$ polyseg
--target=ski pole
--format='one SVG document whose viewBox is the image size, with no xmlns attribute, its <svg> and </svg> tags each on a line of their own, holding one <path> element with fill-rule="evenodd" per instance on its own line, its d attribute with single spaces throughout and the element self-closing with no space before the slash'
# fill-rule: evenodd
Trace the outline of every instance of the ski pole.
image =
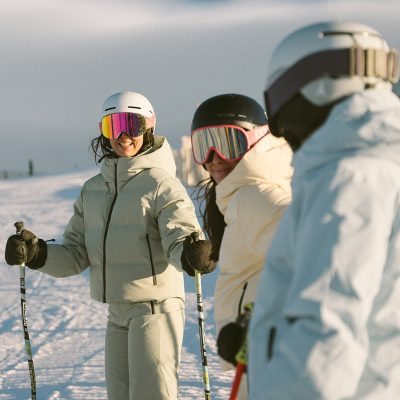
<svg viewBox="0 0 400 400">
<path fill-rule="evenodd" d="M 229 400 L 237 400 L 238 395 L 241 382 L 243 373 L 246 372 L 247 366 L 247 337 L 244 343 L 239 351 L 235 357 L 237 363 L 236 366 L 236 370 L 234 379 Z"/>
<path fill-rule="evenodd" d="M 196 269 L 195 271 L 196 288 L 197 296 L 198 324 L 199 326 L 200 352 L 202 364 L 203 379 L 205 400 L 211 400 L 211 396 L 209 380 L 208 368 L 206 348 L 204 326 L 204 320 L 203 307 L 202 296 L 201 275 Z"/>
<path fill-rule="evenodd" d="M 246 336 L 243 344 L 239 350 L 235 357 L 236 363 L 236 370 L 234 379 L 229 400 L 237 400 L 238 395 L 243 373 L 245 373 L 247 369 L 247 352 L 248 342 L 247 329 L 251 315 L 254 303 L 249 303 L 244 306 L 244 313 L 240 315 L 238 322 L 246 331 Z"/>
<path fill-rule="evenodd" d="M 246 368 L 246 365 L 238 362 L 236 366 L 236 370 L 234 380 L 232 386 L 231 393 L 229 399 L 230 400 L 237 400 L 237 396 L 239 391 L 242 376 Z"/>
<path fill-rule="evenodd" d="M 25 348 L 27 356 L 27 360 L 29 369 L 31 388 L 31 399 L 36 400 L 36 382 L 34 366 L 33 360 L 30 340 L 28 328 L 27 317 L 26 297 L 25 278 L 25 264 L 21 262 L 20 267 L 20 284 L 21 304 L 21 308 L 22 326 L 24 334 L 25 344 Z M 20 221 L 14 224 L 17 234 L 21 235 L 24 228 L 24 223 Z"/>
</svg>

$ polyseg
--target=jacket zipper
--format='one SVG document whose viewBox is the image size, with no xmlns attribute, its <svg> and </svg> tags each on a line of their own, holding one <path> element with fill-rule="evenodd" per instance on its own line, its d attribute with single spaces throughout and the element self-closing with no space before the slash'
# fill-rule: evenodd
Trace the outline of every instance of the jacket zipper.
<svg viewBox="0 0 400 400">
<path fill-rule="evenodd" d="M 157 286 L 157 279 L 154 266 L 152 254 L 150 243 L 149 235 L 146 232 L 146 239 L 149 252 L 150 259 L 152 272 L 153 281 L 153 285 Z"/>
<path fill-rule="evenodd" d="M 117 165 L 115 165 L 115 177 L 114 175 L 115 181 L 115 192 L 109 211 L 107 219 L 106 224 L 103 240 L 103 303 L 106 303 L 106 241 L 107 235 L 112 213 L 118 194 L 117 173 Z"/>
<path fill-rule="evenodd" d="M 276 327 L 271 327 L 270 329 L 268 341 L 268 360 L 272 360 L 271 359 L 273 355 L 273 348 L 276 335 Z"/>
<path fill-rule="evenodd" d="M 239 301 L 238 310 L 238 318 L 240 318 L 242 306 L 242 304 L 246 289 L 247 289 L 248 283 L 249 282 L 246 282 L 243 287 L 241 296 Z"/>
</svg>

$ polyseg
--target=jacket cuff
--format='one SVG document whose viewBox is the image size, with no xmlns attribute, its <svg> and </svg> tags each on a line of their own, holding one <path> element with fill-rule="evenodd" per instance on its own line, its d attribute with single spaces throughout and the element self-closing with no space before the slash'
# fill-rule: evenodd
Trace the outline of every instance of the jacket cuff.
<svg viewBox="0 0 400 400">
<path fill-rule="evenodd" d="M 47 258 L 47 243 L 42 239 L 38 239 L 38 250 L 36 254 L 30 262 L 25 264 L 28 266 L 28 267 L 35 270 L 40 268 L 44 266 Z"/>
<path fill-rule="evenodd" d="M 185 255 L 185 251 L 183 249 L 181 257 L 181 261 L 182 269 L 190 276 L 195 276 L 195 271 L 189 264 L 186 259 Z"/>
</svg>

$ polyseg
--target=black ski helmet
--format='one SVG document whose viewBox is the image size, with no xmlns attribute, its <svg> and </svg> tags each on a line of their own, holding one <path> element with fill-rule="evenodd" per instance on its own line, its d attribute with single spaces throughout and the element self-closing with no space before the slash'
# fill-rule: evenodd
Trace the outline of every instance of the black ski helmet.
<svg viewBox="0 0 400 400">
<path fill-rule="evenodd" d="M 268 124 L 266 113 L 260 104 L 253 99 L 244 95 L 236 94 L 223 94 L 209 98 L 199 105 L 194 114 L 191 127 L 192 131 L 198 128 L 215 125 L 232 125 L 239 126 L 247 130 L 250 130 L 257 126 L 262 126 Z"/>
</svg>

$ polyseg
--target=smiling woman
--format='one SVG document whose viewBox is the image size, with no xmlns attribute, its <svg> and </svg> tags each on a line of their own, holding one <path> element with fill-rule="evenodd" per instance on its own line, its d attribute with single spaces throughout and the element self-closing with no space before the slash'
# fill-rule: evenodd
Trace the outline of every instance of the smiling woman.
<svg viewBox="0 0 400 400">
<path fill-rule="evenodd" d="M 74 212 L 65 231 L 62 245 L 49 244 L 26 231 L 26 243 L 13 236 L 8 239 L 5 259 L 11 266 L 24 263 L 29 267 L 54 277 L 65 277 L 75 275 L 90 267 L 90 293 L 94 300 L 108 304 L 108 318 L 105 342 L 105 373 L 108 399 L 176 399 L 178 391 L 178 368 L 180 363 L 184 326 L 184 288 L 183 271 L 194 274 L 194 266 L 202 273 L 212 272 L 216 265 L 208 260 L 210 243 L 200 239 L 201 230 L 195 214 L 195 209 L 186 190 L 175 175 L 176 167 L 171 149 L 165 137 L 154 135 L 156 119 L 152 105 L 146 97 L 137 92 L 120 92 L 108 97 L 102 107 L 100 127 L 101 134 L 91 142 L 96 161 L 102 161 L 101 172 L 86 181 L 75 203 Z M 25 245 L 30 249 L 25 253 L 18 250 Z M 200 238 L 194 242 L 191 238 L 193 234 Z"/>
<path fill-rule="evenodd" d="M 96 161 L 101 162 L 104 158 L 127 157 L 132 157 L 149 149 L 154 145 L 154 133 L 156 121 L 156 115 L 150 102 L 143 95 L 133 92 L 122 92 L 109 96 L 103 104 L 101 120 L 99 124 L 100 131 L 100 135 L 92 140 L 91 145 Z"/>
<path fill-rule="evenodd" d="M 132 157 L 138 154 L 142 148 L 145 142 L 147 148 L 154 144 L 153 136 L 156 120 L 155 114 L 151 104 L 146 98 L 138 93 L 127 92 L 125 93 L 118 93 L 111 96 L 106 100 L 103 106 L 102 120 L 99 124 L 101 136 L 109 140 L 115 156 L 120 157 Z M 96 144 L 97 137 L 94 141 Z"/>
</svg>

